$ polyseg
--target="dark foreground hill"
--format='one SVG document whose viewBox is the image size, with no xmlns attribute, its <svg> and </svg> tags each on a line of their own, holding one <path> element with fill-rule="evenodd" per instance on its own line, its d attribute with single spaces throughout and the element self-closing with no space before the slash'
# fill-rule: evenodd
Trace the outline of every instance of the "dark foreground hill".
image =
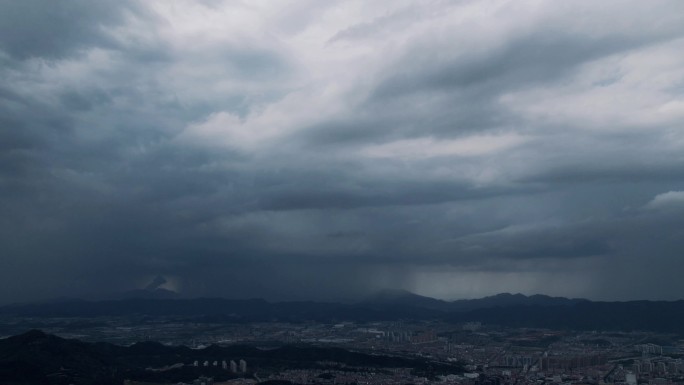
<svg viewBox="0 0 684 385">
<path fill-rule="evenodd" d="M 211 376 L 220 381 L 239 376 L 221 368 L 220 362 L 225 361 L 245 359 L 250 367 L 247 373 L 238 375 L 251 377 L 254 370 L 266 371 L 287 368 L 293 369 L 324 368 L 335 363 L 350 368 L 376 368 L 399 367 L 410 368 L 419 373 L 432 374 L 459 373 L 463 371 L 459 364 L 442 364 L 428 361 L 424 359 L 365 354 L 338 348 L 327 348 L 307 346 L 285 346 L 274 349 L 263 350 L 252 346 L 236 346 L 222 347 L 215 345 L 202 349 L 192 349 L 182 346 L 171 347 L 154 342 L 145 342 L 126 347 L 105 343 L 87 343 L 76 340 L 65 339 L 35 330 L 23 334 L 0 340 L 0 384 L 120 384 L 126 379 L 155 382 L 169 382 L 190 381 L 203 375 Z M 194 361 L 212 363 L 207 367 L 194 365 Z M 213 366 L 214 361 L 218 362 L 219 366 Z"/>
<path fill-rule="evenodd" d="M 554 329 L 631 331 L 636 330 L 663 332 L 684 333 L 684 301 L 654 301 L 594 302 L 582 299 L 571 299 L 538 295 L 504 294 L 472 300 L 444 301 L 400 291 L 382 293 L 355 304 L 316 302 L 284 302 L 274 303 L 259 299 L 247 300 L 232 300 L 217 298 L 179 299 L 132 299 L 101 301 L 83 301 L 73 300 L 34 304 L 9 305 L 0 308 L 0 316 L 49 318 L 54 317 L 73 317 L 84 318 L 114 316 L 179 316 L 198 322 L 218 323 L 281 322 L 331 322 L 350 321 L 361 322 L 415 320 L 438 320 L 455 323 L 477 321 L 487 324 L 516 327 L 541 327 Z"/>
</svg>

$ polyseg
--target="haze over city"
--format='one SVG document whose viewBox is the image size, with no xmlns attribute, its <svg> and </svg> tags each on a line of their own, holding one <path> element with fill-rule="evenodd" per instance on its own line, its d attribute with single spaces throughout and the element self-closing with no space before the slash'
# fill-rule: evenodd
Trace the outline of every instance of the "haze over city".
<svg viewBox="0 0 684 385">
<path fill-rule="evenodd" d="M 684 54 L 684 2 L 678 1 L 290 1 L 4 1 L 0 5 L 0 304 L 64 297 L 98 299 L 137 289 L 164 287 L 186 297 L 208 297 L 328 300 L 362 298 L 383 289 L 402 289 L 441 299 L 476 298 L 503 292 L 614 300 L 646 299 L 672 300 L 684 297 Z"/>
</svg>

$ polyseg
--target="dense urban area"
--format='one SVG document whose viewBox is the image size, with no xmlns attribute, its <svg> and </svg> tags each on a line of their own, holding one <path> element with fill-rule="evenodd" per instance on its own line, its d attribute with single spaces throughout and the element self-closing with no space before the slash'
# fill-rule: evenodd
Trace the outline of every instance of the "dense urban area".
<svg viewBox="0 0 684 385">
<path fill-rule="evenodd" d="M 140 346 L 141 341 L 154 341 L 168 347 L 186 346 L 199 354 L 180 356 L 143 369 L 151 374 L 182 372 L 197 378 L 166 383 L 215 384 L 252 384 L 261 383 L 284 384 L 460 384 L 469 385 L 584 384 L 667 385 L 684 383 L 684 340 L 677 334 L 646 332 L 611 332 L 555 330 L 535 328 L 507 328 L 472 322 L 456 324 L 433 321 L 316 323 L 312 322 L 290 323 L 273 322 L 238 324 L 188 322 L 172 317 L 162 317 L 133 319 L 129 317 L 104 317 L 87 319 L 73 318 L 3 319 L 3 333 L 14 334 L 29 325 L 60 337 L 88 342 L 110 343 L 120 346 Z M 291 358 L 300 362 L 290 366 L 279 360 L 277 364 L 247 351 L 241 356 L 228 356 L 230 351 L 219 347 L 249 346 L 263 352 L 275 351 L 286 346 L 299 346 L 322 349 L 319 357 Z M 382 357 L 387 360 L 366 365 L 363 358 L 354 360 L 343 354 L 338 361 L 330 351 L 362 354 L 366 357 Z M 152 383 L 129 377 L 124 383 L 130 385 Z M 422 363 L 419 371 L 414 363 Z"/>
</svg>

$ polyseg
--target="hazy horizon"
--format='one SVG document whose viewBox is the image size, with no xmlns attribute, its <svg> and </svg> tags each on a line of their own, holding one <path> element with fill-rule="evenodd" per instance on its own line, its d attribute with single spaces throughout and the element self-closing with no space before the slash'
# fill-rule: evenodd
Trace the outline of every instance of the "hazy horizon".
<svg viewBox="0 0 684 385">
<path fill-rule="evenodd" d="M 166 299 L 194 300 L 199 299 L 211 299 L 216 298 L 230 300 L 264 300 L 271 303 L 290 302 L 321 302 L 354 304 L 376 299 L 378 295 L 382 296 L 391 295 L 414 295 L 449 302 L 481 299 L 507 295 L 514 296 L 522 295 L 526 297 L 543 296 L 554 298 L 563 298 L 575 300 L 587 300 L 595 302 L 662 301 L 657 299 L 641 298 L 633 298 L 618 300 L 597 298 L 556 296 L 543 293 L 499 292 L 470 297 L 438 297 L 418 293 L 405 289 L 391 288 L 379 289 L 351 297 L 331 297 L 301 296 L 297 297 L 287 296 L 283 297 L 277 296 L 259 296 L 201 295 L 189 296 L 173 290 L 168 285 L 161 285 L 152 289 L 144 288 L 136 288 L 127 291 L 107 293 L 103 295 L 94 295 L 51 297 L 33 299 L 26 301 L 0 303 L 0 306 L 23 304 L 36 304 L 66 301 L 87 301 L 91 302 L 108 301 L 116 301 L 132 299 L 147 299 L 151 300 Z M 167 296 L 156 297 L 153 292 L 160 288 Z M 683 301 L 684 297 L 670 299 L 664 301 Z M 146 289 L 152 292 L 145 294 Z"/>
<path fill-rule="evenodd" d="M 403 289 L 439 299 L 474 298 L 506 292 L 607 300 L 681 300 L 684 287 L 684 54 L 684 1 L 407 1 L 385 2 L 343 1 L 246 2 L 213 0 L 176 2 L 129 0 L 115 2 L 0 0 L 0 231 L 0 304 L 63 297 L 98 297 L 145 287 L 161 275 L 165 286 L 186 296 L 291 299 L 358 298 L 381 289 Z"/>
<path fill-rule="evenodd" d="M 145 297 L 144 295 L 134 296 L 130 292 L 112 293 L 102 296 L 98 296 L 90 297 L 86 296 L 80 297 L 50 297 L 16 302 L 0 303 L 0 306 L 4 306 L 22 304 L 39 304 L 64 301 L 86 301 L 90 302 L 111 301 L 118 301 L 132 299 L 147 299 L 151 300 L 164 299 L 192 300 L 205 299 L 220 299 L 241 301 L 244 300 L 263 300 L 271 303 L 300 302 L 315 302 L 346 303 L 350 304 L 357 303 L 361 303 L 368 300 L 372 300 L 375 296 L 397 291 L 405 293 L 447 302 L 470 300 L 476 300 L 504 295 L 512 295 L 510 296 L 522 295 L 527 297 L 540 296 L 546 296 L 552 298 L 562 298 L 582 300 L 587 300 L 597 302 L 621 302 L 640 301 L 644 300 L 651 301 L 659 301 L 639 298 L 632 299 L 608 301 L 597 299 L 573 297 L 553 296 L 541 293 L 536 293 L 528 294 L 516 292 L 502 292 L 484 295 L 479 297 L 467 297 L 441 298 L 424 295 L 401 289 L 380 289 L 380 290 L 356 297 L 341 298 L 328 297 L 324 298 L 308 297 L 283 298 L 275 297 L 249 297 L 213 296 L 209 295 L 191 296 L 185 296 L 181 293 L 175 293 L 177 296 L 165 298 Z M 674 299 L 668 301 L 679 301 L 684 300 L 684 298 Z"/>
</svg>

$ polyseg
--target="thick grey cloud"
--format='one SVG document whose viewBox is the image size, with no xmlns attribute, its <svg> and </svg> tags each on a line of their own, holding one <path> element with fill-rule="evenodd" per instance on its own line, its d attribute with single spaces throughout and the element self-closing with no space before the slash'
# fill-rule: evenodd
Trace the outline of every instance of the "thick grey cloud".
<svg viewBox="0 0 684 385">
<path fill-rule="evenodd" d="M 495 0 L 421 3 L 309 2 L 264 6 L 225 1 L 195 2 L 0 2 L 0 303 L 65 295 L 96 297 L 158 283 L 188 296 L 211 295 L 286 299 L 355 297 L 385 287 L 404 288 L 445 298 L 473 297 L 507 291 L 611 299 L 679 297 L 684 286 L 675 273 L 681 270 L 684 135 L 680 125 L 684 115 L 684 11 L 677 1 L 556 3 Z"/>
<path fill-rule="evenodd" d="M 9 0 L 3 0 L 0 5 L 3 11 L 0 18 L 1 47 L 6 54 L 19 59 L 41 58 L 52 59 L 63 59 L 93 46 L 110 47 L 115 46 L 115 39 L 106 33 L 106 29 L 122 22 L 127 12 L 134 12 L 132 5 L 124 1 L 115 4 L 104 2 L 95 3 L 79 0 L 71 0 L 56 2 L 46 2 L 31 0 L 18 2 Z"/>
</svg>

